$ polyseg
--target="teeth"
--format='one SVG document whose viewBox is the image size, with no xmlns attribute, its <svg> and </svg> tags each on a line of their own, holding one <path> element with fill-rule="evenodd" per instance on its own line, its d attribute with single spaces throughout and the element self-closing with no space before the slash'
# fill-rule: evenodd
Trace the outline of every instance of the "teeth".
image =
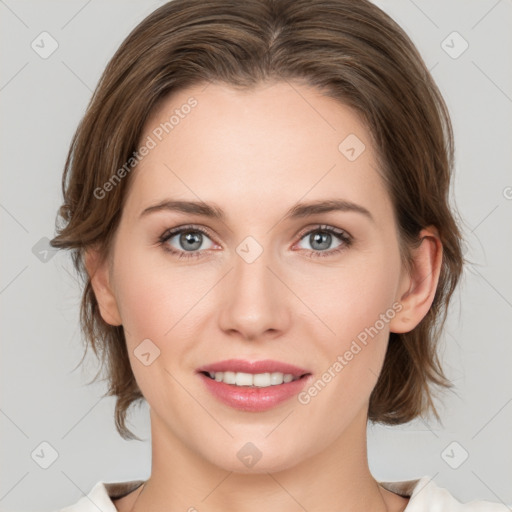
<svg viewBox="0 0 512 512">
<path fill-rule="evenodd" d="M 290 382 L 298 379 L 301 377 L 295 377 L 291 374 L 285 374 L 278 372 L 254 374 L 239 372 L 225 371 L 227 372 L 208 372 L 209 376 L 216 381 L 239 386 L 244 386 L 267 387 Z"/>
</svg>

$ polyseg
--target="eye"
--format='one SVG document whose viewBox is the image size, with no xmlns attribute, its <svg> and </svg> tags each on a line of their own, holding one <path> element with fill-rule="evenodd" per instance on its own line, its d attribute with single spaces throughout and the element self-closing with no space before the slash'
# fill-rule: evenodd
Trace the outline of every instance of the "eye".
<svg viewBox="0 0 512 512">
<path fill-rule="evenodd" d="M 313 229 L 308 231 L 300 237 L 309 243 L 312 249 L 308 249 L 311 257 L 325 257 L 335 255 L 348 248 L 352 243 L 352 237 L 344 231 L 327 225 L 321 225 Z M 337 240 L 338 244 L 334 249 L 328 250 L 332 243 Z"/>
<path fill-rule="evenodd" d="M 195 226 L 183 226 L 183 227 L 167 230 L 159 239 L 159 244 L 167 251 L 178 256 L 180 258 L 191 258 L 201 256 L 201 251 L 212 247 L 204 247 L 203 244 L 206 238 L 211 240 L 206 230 Z M 173 246 L 171 242 L 175 239 Z"/>
<path fill-rule="evenodd" d="M 194 258 L 203 256 L 203 251 L 213 246 L 204 246 L 205 240 L 210 240 L 211 245 L 213 243 L 207 231 L 199 226 L 193 226 L 189 225 L 171 229 L 164 232 L 161 236 L 158 241 L 165 251 L 175 255 L 179 258 Z M 302 234 L 300 239 L 307 241 L 310 245 L 312 249 L 305 249 L 310 253 L 310 257 L 325 257 L 335 255 L 346 249 L 352 244 L 353 240 L 351 236 L 343 230 L 327 225 L 320 225 Z M 329 249 L 334 240 L 339 244 L 333 249 Z"/>
</svg>

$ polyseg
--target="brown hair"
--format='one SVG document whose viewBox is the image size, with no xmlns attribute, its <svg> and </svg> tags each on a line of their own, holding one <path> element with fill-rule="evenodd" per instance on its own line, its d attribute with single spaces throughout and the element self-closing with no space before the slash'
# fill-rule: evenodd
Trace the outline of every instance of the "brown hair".
<svg viewBox="0 0 512 512">
<path fill-rule="evenodd" d="M 413 331 L 402 334 L 391 333 L 383 368 L 370 398 L 368 420 L 388 424 L 402 424 L 431 410 L 440 420 L 432 400 L 431 383 L 448 389 L 451 385 L 443 373 L 436 350 L 447 307 L 462 270 L 461 234 L 449 205 L 449 189 L 453 160 L 453 133 L 447 107 L 422 58 L 404 31 L 386 14 L 367 0 L 209 0 L 173 0 L 154 11 L 128 35 L 106 68 L 71 143 L 62 179 L 64 201 L 58 213 L 64 224 L 51 242 L 52 247 L 72 249 L 73 265 L 85 281 L 79 320 L 87 342 L 108 366 L 108 395 L 117 397 L 115 409 L 116 428 L 124 439 L 137 438 L 125 425 L 128 406 L 143 397 L 131 370 L 122 326 L 111 326 L 103 321 L 83 260 L 85 249 L 96 245 L 107 259 L 131 176 L 126 176 L 110 190 L 106 201 L 95 194 L 132 157 L 139 143 L 144 123 L 160 101 L 169 94 L 190 85 L 211 82 L 249 89 L 265 81 L 290 80 L 316 87 L 324 94 L 356 109 L 368 127 L 379 157 L 379 165 L 394 205 L 405 265 L 410 261 L 409 248 L 418 242 L 419 231 L 430 224 L 437 227 L 443 246 L 443 261 L 437 291 L 429 312 Z"/>
</svg>

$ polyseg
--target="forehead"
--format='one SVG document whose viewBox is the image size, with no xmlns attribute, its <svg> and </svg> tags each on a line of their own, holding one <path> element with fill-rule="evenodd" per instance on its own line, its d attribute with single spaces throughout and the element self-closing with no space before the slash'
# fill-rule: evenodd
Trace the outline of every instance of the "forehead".
<svg viewBox="0 0 512 512">
<path fill-rule="evenodd" d="M 289 205 L 303 199 L 313 200 L 327 197 L 340 197 L 369 204 L 378 200 L 389 203 L 377 167 L 375 155 L 369 132 L 360 117 L 354 110 L 311 87 L 285 82 L 260 85 L 252 90 L 240 90 L 221 84 L 202 84 L 175 92 L 160 103 L 146 123 L 140 143 L 151 141 L 152 148 L 132 173 L 132 200 L 139 208 L 156 199 L 169 195 L 175 197 L 217 201 L 219 197 L 233 206 L 243 207 L 249 213 L 250 205 L 261 206 L 263 200 L 277 199 Z"/>
</svg>

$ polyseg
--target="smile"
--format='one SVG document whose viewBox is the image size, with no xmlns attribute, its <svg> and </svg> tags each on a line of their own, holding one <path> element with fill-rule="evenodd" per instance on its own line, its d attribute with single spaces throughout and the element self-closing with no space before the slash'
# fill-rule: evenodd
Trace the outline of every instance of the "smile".
<svg viewBox="0 0 512 512">
<path fill-rule="evenodd" d="M 300 379 L 302 377 L 296 377 L 291 374 L 286 374 L 279 372 L 251 374 L 252 373 L 225 371 L 226 372 L 219 371 L 221 372 L 203 372 L 208 376 L 215 381 L 242 387 L 247 386 L 258 387 L 262 388 L 279 385 Z"/>
</svg>

